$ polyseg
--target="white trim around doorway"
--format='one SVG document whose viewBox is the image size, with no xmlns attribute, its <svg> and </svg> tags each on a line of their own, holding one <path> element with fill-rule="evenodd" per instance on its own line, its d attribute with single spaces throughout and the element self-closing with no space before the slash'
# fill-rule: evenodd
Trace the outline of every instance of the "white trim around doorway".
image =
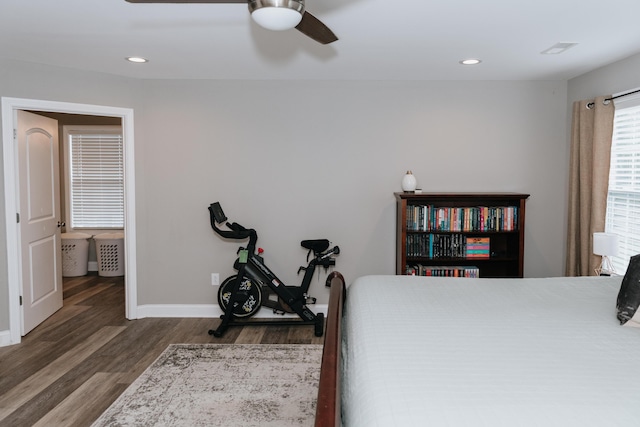
<svg viewBox="0 0 640 427">
<path fill-rule="evenodd" d="M 21 339 L 21 311 L 19 299 L 21 291 L 19 238 L 16 221 L 16 215 L 18 211 L 17 200 L 17 187 L 16 153 L 14 141 L 14 131 L 16 110 L 25 110 L 116 117 L 121 118 L 124 141 L 125 210 L 125 315 L 127 319 L 137 319 L 137 275 L 136 252 L 135 189 L 134 132 L 133 109 L 63 102 L 1 97 L 1 113 L 4 172 L 4 192 L 6 239 L 9 318 L 9 344 L 18 344 Z"/>
</svg>

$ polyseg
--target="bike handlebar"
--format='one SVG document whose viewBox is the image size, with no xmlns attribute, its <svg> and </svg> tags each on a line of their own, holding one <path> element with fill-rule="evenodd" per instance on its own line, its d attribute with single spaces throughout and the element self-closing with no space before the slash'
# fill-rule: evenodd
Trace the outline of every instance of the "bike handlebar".
<svg viewBox="0 0 640 427">
<path fill-rule="evenodd" d="M 338 246 L 334 246 L 333 248 L 326 251 L 317 255 L 315 259 L 318 265 L 323 265 L 321 266 L 327 267 L 335 265 L 336 263 L 335 259 L 332 256 L 337 255 L 341 252 Z"/>
<path fill-rule="evenodd" d="M 253 253 L 257 240 L 257 232 L 253 229 L 248 229 L 241 225 L 235 222 L 232 223 L 226 222 L 227 218 L 223 211 L 219 202 L 215 202 L 210 204 L 208 208 L 210 213 L 210 220 L 213 230 L 222 237 L 231 239 L 242 240 L 248 238 L 250 239 L 248 249 Z M 335 260 L 331 256 L 340 254 L 340 250 L 338 246 L 334 246 L 333 248 L 321 253 L 315 252 L 316 262 L 324 266 L 335 265 Z M 218 227 L 216 223 L 223 223 L 223 221 L 230 230 L 224 230 Z M 305 246 L 309 248 L 313 248 L 313 246 Z"/>
<path fill-rule="evenodd" d="M 340 254 L 340 250 L 338 246 L 334 246 L 333 248 L 322 253 L 318 254 L 317 258 L 318 257 L 320 259 L 325 259 L 334 255 L 336 255 Z"/>
<path fill-rule="evenodd" d="M 226 226 L 232 230 L 221 230 L 216 224 L 216 219 L 222 218 L 222 221 L 226 220 L 226 216 L 221 211 L 220 205 L 216 202 L 211 204 L 208 208 L 210 212 L 210 220 L 213 230 L 222 237 L 227 238 L 240 240 L 253 237 L 253 240 L 257 240 L 257 234 L 255 230 L 246 228 L 238 223 L 232 223 L 226 222 Z M 220 216 L 221 212 L 223 216 Z"/>
</svg>

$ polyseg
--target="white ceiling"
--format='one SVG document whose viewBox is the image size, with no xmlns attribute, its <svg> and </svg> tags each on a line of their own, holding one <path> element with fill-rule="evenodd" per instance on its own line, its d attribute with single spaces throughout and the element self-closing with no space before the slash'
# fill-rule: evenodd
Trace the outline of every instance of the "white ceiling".
<svg viewBox="0 0 640 427">
<path fill-rule="evenodd" d="M 324 47 L 295 30 L 274 32 L 260 28 L 250 20 L 245 4 L 131 4 L 121 0 L 0 0 L 0 57 L 141 78 L 186 79 L 275 79 L 470 80 L 565 80 L 601 66 L 640 52 L 640 1 L 636 0 L 402 0 L 306 0 L 306 9 L 331 28 L 340 40 Z M 559 42 L 575 42 L 580 44 L 559 55 L 543 55 L 539 53 Z M 460 65 L 458 61 L 470 57 L 482 58 L 483 63 L 474 67 Z M 124 57 L 138 55 L 150 59 L 148 64 L 129 64 Z"/>
</svg>

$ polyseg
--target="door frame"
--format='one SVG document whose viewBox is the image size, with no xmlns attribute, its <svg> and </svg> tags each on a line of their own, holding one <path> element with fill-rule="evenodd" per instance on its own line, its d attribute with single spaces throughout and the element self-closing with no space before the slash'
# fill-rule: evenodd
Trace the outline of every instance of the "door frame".
<svg viewBox="0 0 640 427">
<path fill-rule="evenodd" d="M 21 317 L 20 298 L 22 291 L 22 282 L 20 274 L 21 257 L 19 249 L 19 239 L 16 213 L 20 210 L 17 204 L 18 196 L 17 190 L 19 182 L 17 167 L 17 150 L 14 143 L 14 135 L 16 110 L 25 110 L 99 116 L 117 117 L 121 119 L 124 143 L 125 225 L 125 317 L 130 320 L 137 319 L 137 274 L 136 251 L 135 178 L 134 145 L 134 109 L 84 104 L 19 98 L 1 97 L 1 113 L 4 172 L 4 196 L 9 310 L 10 344 L 18 344 L 21 340 Z"/>
</svg>

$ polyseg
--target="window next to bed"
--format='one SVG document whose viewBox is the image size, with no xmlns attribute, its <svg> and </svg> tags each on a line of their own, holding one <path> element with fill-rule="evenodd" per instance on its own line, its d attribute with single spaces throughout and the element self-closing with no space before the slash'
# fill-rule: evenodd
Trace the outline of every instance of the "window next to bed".
<svg viewBox="0 0 640 427">
<path fill-rule="evenodd" d="M 611 259 L 617 274 L 622 274 L 626 271 L 630 257 L 640 253 L 640 94 L 636 94 L 615 101 L 616 105 L 611 155 L 611 163 L 607 203 L 605 231 L 619 235 L 619 255 Z"/>
</svg>

